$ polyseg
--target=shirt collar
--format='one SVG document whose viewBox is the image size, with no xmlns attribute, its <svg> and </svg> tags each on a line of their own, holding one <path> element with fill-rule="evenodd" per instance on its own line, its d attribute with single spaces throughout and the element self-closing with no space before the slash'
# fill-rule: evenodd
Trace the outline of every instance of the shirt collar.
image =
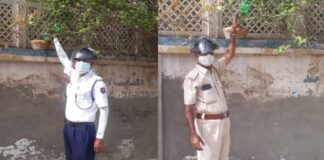
<svg viewBox="0 0 324 160">
<path fill-rule="evenodd" d="M 197 69 L 200 73 L 205 74 L 208 72 L 208 68 L 207 70 L 206 68 L 202 66 L 197 63 L 196 66 Z"/>
<path fill-rule="evenodd" d="M 93 72 L 91 68 L 87 73 L 79 78 L 80 80 L 82 79 L 86 80 L 84 79 L 89 79 L 91 76 Z"/>
</svg>

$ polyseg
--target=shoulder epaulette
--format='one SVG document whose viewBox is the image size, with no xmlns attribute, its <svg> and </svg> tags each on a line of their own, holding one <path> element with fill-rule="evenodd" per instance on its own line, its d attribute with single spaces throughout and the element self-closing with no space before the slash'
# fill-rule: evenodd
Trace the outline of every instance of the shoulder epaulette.
<svg viewBox="0 0 324 160">
<path fill-rule="evenodd" d="M 95 75 L 96 82 L 97 81 L 103 81 L 102 77 L 101 77 L 97 75 Z"/>
<path fill-rule="evenodd" d="M 187 75 L 188 78 L 192 80 L 195 80 L 197 77 L 199 72 L 195 67 L 194 69 L 190 71 Z"/>
</svg>

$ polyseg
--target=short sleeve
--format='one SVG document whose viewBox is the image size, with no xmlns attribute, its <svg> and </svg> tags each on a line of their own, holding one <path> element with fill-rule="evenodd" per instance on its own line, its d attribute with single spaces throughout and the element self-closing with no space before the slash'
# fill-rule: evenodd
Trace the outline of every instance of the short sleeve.
<svg viewBox="0 0 324 160">
<path fill-rule="evenodd" d="M 104 82 L 105 81 L 99 80 L 98 80 L 95 85 L 94 88 L 94 96 L 95 102 L 99 108 L 106 107 L 108 107 L 108 99 L 107 88 Z"/>
<path fill-rule="evenodd" d="M 186 77 L 184 80 L 183 86 L 184 92 L 184 104 L 187 105 L 192 105 L 196 103 L 197 97 L 197 89 L 194 85 L 194 84 L 193 80 L 190 79 Z"/>
</svg>

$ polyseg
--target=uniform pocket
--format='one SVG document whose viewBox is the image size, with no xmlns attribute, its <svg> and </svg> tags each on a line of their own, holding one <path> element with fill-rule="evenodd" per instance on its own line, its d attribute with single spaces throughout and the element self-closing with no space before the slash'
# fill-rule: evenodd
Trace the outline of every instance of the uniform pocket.
<svg viewBox="0 0 324 160">
<path fill-rule="evenodd" d="M 208 90 L 212 88 L 211 84 L 204 84 L 203 86 L 202 84 L 202 89 L 203 91 Z"/>
<path fill-rule="evenodd" d="M 212 84 L 203 84 L 201 87 L 201 89 L 199 95 L 199 99 L 206 103 L 213 103 L 217 101 L 218 100 L 218 96 L 217 91 L 214 85 Z"/>
</svg>

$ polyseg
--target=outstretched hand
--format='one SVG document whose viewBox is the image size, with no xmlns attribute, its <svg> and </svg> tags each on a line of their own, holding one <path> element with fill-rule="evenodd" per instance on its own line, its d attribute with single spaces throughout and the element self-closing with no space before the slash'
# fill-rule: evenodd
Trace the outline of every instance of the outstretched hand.
<svg viewBox="0 0 324 160">
<path fill-rule="evenodd" d="M 57 34 L 53 34 L 52 37 L 53 39 L 57 39 L 57 37 L 58 39 Z"/>
</svg>

